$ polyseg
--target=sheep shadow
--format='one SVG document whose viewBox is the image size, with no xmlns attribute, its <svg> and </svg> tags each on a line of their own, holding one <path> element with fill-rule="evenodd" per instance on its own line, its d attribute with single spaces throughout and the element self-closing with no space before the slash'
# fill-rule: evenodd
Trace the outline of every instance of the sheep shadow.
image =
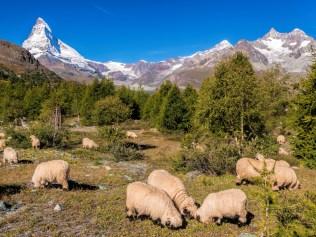
<svg viewBox="0 0 316 237">
<path fill-rule="evenodd" d="M 127 142 L 125 143 L 126 147 L 131 148 L 138 150 L 144 150 L 157 148 L 157 146 L 149 144 L 139 144 L 132 142 Z"/>
<path fill-rule="evenodd" d="M 20 193 L 24 187 L 21 185 L 0 185 L 0 195 L 12 195 Z"/>
<path fill-rule="evenodd" d="M 93 191 L 101 189 L 97 186 L 84 183 L 80 183 L 73 180 L 69 180 L 68 183 L 69 187 L 69 191 L 80 191 L 78 190 L 85 191 Z M 53 183 L 46 185 L 46 188 L 53 189 L 62 189 L 62 185 L 54 183 Z"/>
<path fill-rule="evenodd" d="M 20 160 L 19 159 L 18 164 L 32 164 L 35 162 L 31 160 Z"/>
<path fill-rule="evenodd" d="M 230 219 L 232 218 L 224 218 L 222 219 L 222 223 L 228 223 L 238 225 L 238 227 L 241 227 L 250 225 L 253 218 L 254 218 L 254 214 L 248 211 L 246 217 L 247 220 L 246 223 L 241 223 L 238 221 L 238 217 L 236 218 Z"/>
</svg>

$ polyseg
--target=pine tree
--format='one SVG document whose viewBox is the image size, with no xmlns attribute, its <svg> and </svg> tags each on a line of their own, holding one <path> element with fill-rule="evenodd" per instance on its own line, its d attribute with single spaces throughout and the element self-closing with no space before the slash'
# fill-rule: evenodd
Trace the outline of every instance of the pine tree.
<svg viewBox="0 0 316 237">
<path fill-rule="evenodd" d="M 305 160 L 307 164 L 307 166 L 315 168 L 316 166 L 316 60 L 312 66 L 309 74 L 306 80 L 301 83 L 300 90 L 296 100 L 296 117 L 295 122 L 297 133 L 296 139 L 294 140 L 295 152 L 297 158 Z"/>
<path fill-rule="evenodd" d="M 179 89 L 176 85 L 173 85 L 164 99 L 161 108 L 159 116 L 158 124 L 161 129 L 174 130 L 184 130 L 188 128 L 189 120 L 186 116 L 188 112 L 186 105 L 182 98 L 181 93 Z"/>
<path fill-rule="evenodd" d="M 200 92 L 195 119 L 196 125 L 205 127 L 213 133 L 222 133 L 231 135 L 238 138 L 242 146 L 244 138 L 248 139 L 262 134 L 264 129 L 263 123 L 258 106 L 257 107 L 258 101 L 257 93 L 258 91 L 256 77 L 253 69 L 247 57 L 246 57 L 241 53 L 237 53 L 229 59 L 222 62 L 216 67 L 214 77 L 206 80 L 203 84 Z"/>
</svg>

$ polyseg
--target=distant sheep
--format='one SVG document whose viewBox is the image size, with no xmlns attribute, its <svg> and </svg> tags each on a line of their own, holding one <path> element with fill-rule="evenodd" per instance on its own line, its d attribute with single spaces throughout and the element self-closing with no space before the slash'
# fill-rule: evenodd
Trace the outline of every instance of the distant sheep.
<svg viewBox="0 0 316 237">
<path fill-rule="evenodd" d="M 297 189 L 301 187 L 300 182 L 299 182 L 295 172 L 292 168 L 281 166 L 276 166 L 272 178 L 273 183 L 272 186 L 272 190 L 277 191 L 284 188 L 288 188 L 289 190 L 293 190 Z"/>
<path fill-rule="evenodd" d="M 281 145 L 286 143 L 286 139 L 284 135 L 279 135 L 277 138 L 277 143 Z"/>
<path fill-rule="evenodd" d="M 0 133 L 0 139 L 4 139 L 5 137 L 5 133 L 1 132 Z"/>
<path fill-rule="evenodd" d="M 247 222 L 247 213 L 248 213 L 246 208 L 247 204 L 247 198 L 246 194 L 242 191 L 238 189 L 230 189 L 223 191 L 219 192 L 210 194 L 206 197 L 201 206 L 197 211 L 197 219 L 201 222 L 207 224 L 216 219 L 217 224 L 221 224 L 222 218 L 229 218 L 233 219 L 238 218 L 239 222 L 243 224 Z"/>
<path fill-rule="evenodd" d="M 183 183 L 179 178 L 172 175 L 168 172 L 165 170 L 155 170 L 149 175 L 148 180 L 148 184 L 152 185 L 153 186 L 166 192 L 173 201 L 180 212 L 183 215 L 189 214 L 191 217 L 195 217 L 197 209 L 194 199 L 187 194 L 185 187 Z"/>
<path fill-rule="evenodd" d="M 278 154 L 281 155 L 288 156 L 289 154 L 289 153 L 285 148 L 281 147 L 280 147 L 278 151 Z"/>
<path fill-rule="evenodd" d="M 51 160 L 53 161 L 49 161 L 41 163 L 37 166 L 35 170 L 32 178 L 32 182 L 35 188 L 45 187 L 46 186 L 50 183 L 55 183 L 55 182 L 61 185 L 64 190 L 68 190 L 69 188 L 68 182 L 70 170 L 69 165 L 66 161 L 60 160 Z"/>
<path fill-rule="evenodd" d="M 16 151 L 12 148 L 10 147 L 8 147 L 4 149 L 3 154 L 3 163 L 5 164 L 7 162 L 10 164 L 14 164 L 18 163 L 18 155 Z"/>
<path fill-rule="evenodd" d="M 92 140 L 88 138 L 83 138 L 82 141 L 82 147 L 86 149 L 96 149 L 100 146 L 97 144 Z"/>
<path fill-rule="evenodd" d="M 3 150 L 6 146 L 6 140 L 4 139 L 0 139 L 0 150 Z"/>
<path fill-rule="evenodd" d="M 128 138 L 135 139 L 138 137 L 136 133 L 131 131 L 127 131 L 126 133 L 126 137 Z"/>
<path fill-rule="evenodd" d="M 177 228 L 181 227 L 183 222 L 180 214 L 174 205 L 172 201 L 168 195 L 163 191 L 152 186 L 141 182 L 135 182 L 127 185 L 127 195 L 126 200 L 127 216 L 132 217 L 149 216 L 152 220 L 156 221 L 160 221 L 162 225 L 172 228 Z"/>
<path fill-rule="evenodd" d="M 32 148 L 35 149 L 39 149 L 40 147 L 40 141 L 35 135 L 31 135 L 30 137 L 32 145 Z"/>
</svg>

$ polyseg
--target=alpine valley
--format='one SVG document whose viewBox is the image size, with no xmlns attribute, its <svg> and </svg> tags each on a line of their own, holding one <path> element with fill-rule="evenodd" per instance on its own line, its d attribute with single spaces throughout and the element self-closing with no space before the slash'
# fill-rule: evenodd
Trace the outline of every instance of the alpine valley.
<svg viewBox="0 0 316 237">
<path fill-rule="evenodd" d="M 153 90 L 159 86 L 164 80 L 169 80 L 181 86 L 191 84 L 195 86 L 199 86 L 203 80 L 211 73 L 215 65 L 223 59 L 228 57 L 238 51 L 242 51 L 248 56 L 254 67 L 257 72 L 278 66 L 283 72 L 291 74 L 305 74 L 312 60 L 312 50 L 316 45 L 316 40 L 307 35 L 300 29 L 295 29 L 288 33 L 280 33 L 272 28 L 267 34 L 255 41 L 240 40 L 236 45 L 233 45 L 226 40 L 224 40 L 208 50 L 197 52 L 189 56 L 173 58 L 164 61 L 156 62 L 148 62 L 142 60 L 133 64 L 127 64 L 119 62 L 98 62 L 87 59 L 74 49 L 55 36 L 52 30 L 49 26 L 42 18 L 38 18 L 28 38 L 24 41 L 22 46 L 32 54 L 40 63 L 66 80 L 73 80 L 83 82 L 88 82 L 96 78 L 112 78 L 117 85 L 126 85 L 132 87 L 137 87 L 141 86 L 146 90 Z"/>
</svg>

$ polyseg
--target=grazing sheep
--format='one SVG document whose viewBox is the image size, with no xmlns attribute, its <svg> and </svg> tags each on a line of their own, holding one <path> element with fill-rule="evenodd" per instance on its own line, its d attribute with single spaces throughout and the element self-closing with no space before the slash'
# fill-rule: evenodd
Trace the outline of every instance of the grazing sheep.
<svg viewBox="0 0 316 237">
<path fill-rule="evenodd" d="M 185 189 L 184 185 L 180 179 L 172 175 L 168 172 L 165 170 L 155 170 L 149 175 L 147 183 L 151 185 L 166 192 L 173 201 L 180 212 L 183 215 L 189 214 L 191 217 L 195 217 L 196 211 L 197 211 L 197 207 L 193 198 L 188 195 Z"/>
<path fill-rule="evenodd" d="M 5 164 L 7 162 L 10 164 L 14 164 L 18 163 L 18 155 L 16 151 L 12 148 L 10 147 L 8 147 L 4 149 L 3 154 L 3 163 Z"/>
<path fill-rule="evenodd" d="M 247 211 L 246 207 L 247 203 L 247 198 L 246 194 L 242 191 L 238 189 L 229 189 L 227 190 L 210 194 L 206 197 L 201 206 L 197 211 L 197 219 L 203 223 L 207 224 L 216 219 L 217 224 L 221 224 L 222 218 L 238 218 L 239 222 L 243 224 L 247 222 Z"/>
<path fill-rule="evenodd" d="M 289 153 L 285 148 L 281 147 L 280 147 L 278 151 L 278 154 L 281 155 L 288 156 L 289 154 Z"/>
<path fill-rule="evenodd" d="M 138 137 L 136 133 L 131 131 L 127 131 L 126 133 L 126 137 L 128 138 L 135 139 Z"/>
<path fill-rule="evenodd" d="M 86 149 L 96 149 L 100 146 L 97 144 L 92 140 L 88 138 L 83 138 L 82 141 L 82 147 Z"/>
<path fill-rule="evenodd" d="M 5 133 L 1 132 L 0 133 L 0 139 L 4 139 L 5 137 Z"/>
<path fill-rule="evenodd" d="M 301 187 L 300 183 L 297 178 L 295 171 L 291 168 L 282 166 L 276 166 L 274 170 L 274 173 L 272 177 L 272 190 L 277 191 L 283 188 L 288 188 L 289 190 L 293 190 L 297 189 Z"/>
<path fill-rule="evenodd" d="M 127 188 L 126 206 L 127 210 L 127 216 L 130 217 L 149 216 L 152 220 L 156 221 L 160 221 L 162 225 L 172 228 L 177 228 L 181 227 L 183 222 L 180 214 L 174 205 L 172 201 L 168 195 L 163 191 L 152 186 L 141 182 L 135 182 L 128 185 Z"/>
<path fill-rule="evenodd" d="M 265 164 L 263 160 L 257 160 L 249 158 L 242 158 L 238 160 L 236 164 L 236 172 L 237 176 L 236 180 L 236 184 L 242 184 L 244 180 L 245 181 L 249 181 L 254 178 L 260 177 L 261 176 L 260 172 L 264 170 Z"/>
<path fill-rule="evenodd" d="M 272 172 L 274 168 L 274 166 L 277 166 L 290 167 L 290 164 L 287 162 L 283 160 L 277 160 L 277 161 L 273 159 L 267 158 L 269 159 L 264 158 L 264 156 L 260 154 L 257 154 L 256 157 L 256 159 L 261 161 L 265 162 L 266 168 L 269 172 Z"/>
<path fill-rule="evenodd" d="M 35 170 L 32 178 L 32 182 L 35 188 L 39 188 L 55 182 L 62 185 L 63 190 L 68 190 L 69 186 L 68 184 L 69 174 L 70 170 L 69 165 L 66 161 L 60 160 L 51 160 L 53 161 L 49 161 L 41 163 L 37 166 Z"/>
<path fill-rule="evenodd" d="M 3 150 L 6 146 L 6 140 L 4 139 L 0 139 L 0 150 Z"/>
<path fill-rule="evenodd" d="M 286 143 L 286 139 L 284 135 L 279 135 L 277 138 L 277 143 L 281 145 Z"/>
<path fill-rule="evenodd" d="M 32 148 L 35 149 L 39 149 L 40 145 L 40 141 L 35 135 L 31 135 L 30 137 L 32 145 Z"/>
</svg>

